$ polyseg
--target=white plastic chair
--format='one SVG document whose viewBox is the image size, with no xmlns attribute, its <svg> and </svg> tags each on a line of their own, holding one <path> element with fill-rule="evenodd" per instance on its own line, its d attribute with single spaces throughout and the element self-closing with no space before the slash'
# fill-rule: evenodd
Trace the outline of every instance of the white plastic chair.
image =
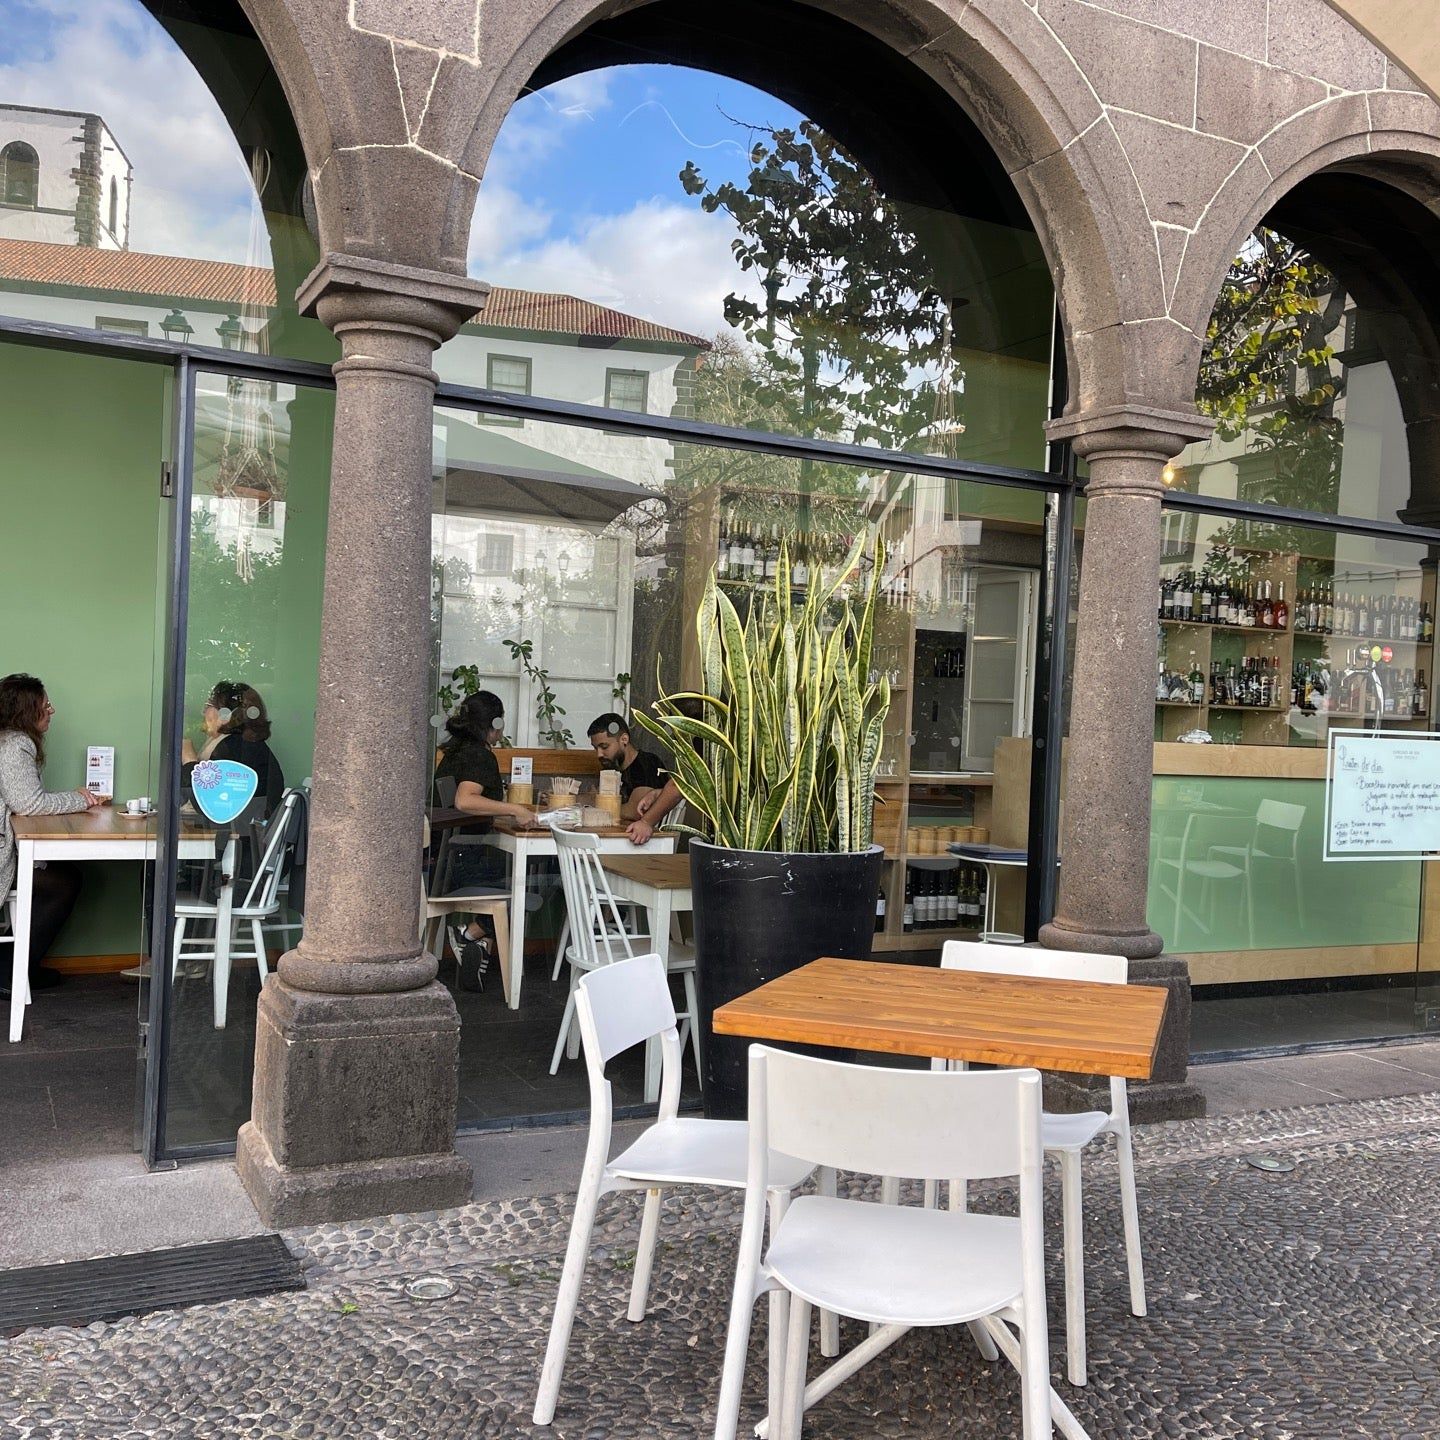
<svg viewBox="0 0 1440 1440">
<path fill-rule="evenodd" d="M 1020 1373 L 1024 1440 L 1049 1440 L 1053 1416 L 1065 1434 L 1079 1440 L 1085 1433 L 1049 1386 L 1044 1262 L 1040 1076 L 1033 1069 L 969 1074 L 887 1069 L 836 1062 L 751 1046 L 749 1076 L 750 1163 L 740 1247 L 714 1440 L 735 1440 L 753 1305 L 761 1293 L 777 1293 L 790 1315 L 780 1385 L 775 1384 L 778 1347 L 771 1346 L 771 1412 L 758 1431 L 774 1440 L 799 1440 L 805 1411 L 914 1327 L 979 1324 Z M 805 1194 L 785 1205 L 762 1258 L 762 1232 L 776 1154 L 849 1171 L 935 1181 L 954 1175 L 974 1179 L 1019 1175 L 1019 1218 L 900 1207 Z M 808 1385 L 805 1375 L 812 1307 L 822 1307 L 876 1326 L 866 1338 Z"/>
<path fill-rule="evenodd" d="M 575 1026 L 577 986 L 581 976 L 622 959 L 630 958 L 649 949 L 650 937 L 629 933 L 600 861 L 600 838 L 593 833 L 571 832 L 552 825 L 569 922 L 569 942 L 564 953 L 570 968 L 570 989 L 552 1058 L 550 1074 L 557 1074 L 564 1051 L 573 1057 L 579 1049 Z M 686 1016 L 681 1038 L 682 1048 L 688 1033 L 698 1071 L 700 1067 L 698 1005 L 695 978 L 695 954 L 693 949 L 671 941 L 667 963 L 668 973 L 682 976 L 686 1001 Z"/>
<path fill-rule="evenodd" d="M 576 991 L 576 1008 L 589 1080 L 591 1117 L 586 1156 L 533 1416 L 536 1425 L 549 1425 L 553 1420 L 598 1203 L 603 1194 L 641 1189 L 647 1191 L 626 1317 L 634 1323 L 643 1320 L 657 1239 L 663 1187 L 693 1185 L 738 1189 L 746 1184 L 749 1144 L 745 1122 L 678 1117 L 681 1047 L 664 967 L 654 954 L 616 962 L 582 976 Z M 606 1161 L 611 1139 L 612 1093 L 603 1068 L 616 1055 L 655 1037 L 662 1048 L 662 1082 L 658 1119 L 615 1159 Z M 791 1191 L 810 1175 L 811 1166 L 782 1156 L 770 1157 L 767 1183 L 772 1211 L 779 1214 Z"/>
<path fill-rule="evenodd" d="M 279 887 L 292 847 L 291 821 L 297 801 L 296 791 L 287 791 L 266 828 L 263 849 L 243 900 L 230 909 L 231 934 L 228 945 L 218 945 L 219 935 L 189 938 L 187 931 L 192 922 L 209 921 L 219 924 L 220 904 L 192 897 L 179 900 L 175 908 L 176 920 L 172 952 L 172 977 L 184 959 L 212 961 L 213 1024 L 218 1030 L 226 1025 L 230 974 L 234 959 L 255 960 L 263 984 L 270 976 L 263 924 L 280 913 Z M 237 944 L 233 932 L 240 925 L 249 925 L 250 947 Z M 241 842 L 237 836 L 230 844 L 231 864 Z"/>
<path fill-rule="evenodd" d="M 1300 830 L 1306 815 L 1306 806 L 1266 798 L 1257 808 L 1252 835 L 1247 845 L 1210 845 L 1207 850 L 1207 861 L 1237 864 L 1244 873 L 1248 940 L 1252 947 L 1255 943 L 1255 872 L 1258 863 L 1287 865 L 1291 870 L 1297 920 L 1305 915 L 1298 844 Z M 1289 840 L 1278 848 L 1270 848 L 1271 837 Z"/>
<path fill-rule="evenodd" d="M 1143 1317 L 1147 1312 L 1126 1079 L 1112 1075 L 1110 1079 L 1110 1110 L 1069 1114 L 1043 1113 L 1042 1133 L 1045 1152 L 1059 1156 L 1062 1179 L 1062 1222 L 1065 1272 L 1068 1379 L 1077 1386 L 1087 1384 L 1081 1153 L 1101 1135 L 1115 1134 L 1132 1314 Z M 943 947 L 941 964 L 944 969 L 1001 975 L 1123 985 L 1128 981 L 1128 962 L 1125 957 L 1034 948 L 998 948 L 976 942 L 950 941 Z M 964 1186 L 952 1187 L 951 1207 L 965 1208 Z M 964 1068 L 964 1062 L 936 1061 L 935 1068 Z"/>
</svg>

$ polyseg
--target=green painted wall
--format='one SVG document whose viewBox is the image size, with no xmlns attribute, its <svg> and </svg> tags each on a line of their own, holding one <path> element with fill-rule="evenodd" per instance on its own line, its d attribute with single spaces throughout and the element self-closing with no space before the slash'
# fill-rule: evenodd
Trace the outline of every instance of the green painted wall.
<svg viewBox="0 0 1440 1440">
<path fill-rule="evenodd" d="M 43 678 L 57 711 L 50 733 L 45 781 L 52 790 L 74 788 L 82 782 L 87 744 L 115 745 L 118 796 L 152 793 L 151 742 L 157 645 L 156 611 L 161 515 L 159 468 L 165 451 L 168 372 L 157 366 L 0 343 L 0 617 L 0 674 L 26 670 Z M 141 894 L 139 866 L 91 864 L 80 906 L 57 947 L 62 954 L 131 952 L 138 947 Z"/>
<path fill-rule="evenodd" d="M 0 515 L 0 674 L 26 670 L 43 678 L 57 710 L 48 747 L 47 786 L 72 789 L 82 781 L 87 744 L 115 745 L 117 797 L 158 793 L 159 673 L 165 627 L 160 464 L 169 447 L 169 371 L 160 366 L 0 344 Z M 262 407 L 275 423 L 277 471 L 285 486 L 278 545 L 260 538 L 251 545 L 272 545 L 248 582 L 237 569 L 233 528 L 228 543 L 196 546 L 187 652 L 186 724 L 198 736 L 201 704 L 215 679 L 245 679 L 262 690 L 275 727 L 272 744 L 292 784 L 311 774 L 333 399 L 327 391 L 282 386 L 261 394 Z M 141 873 L 138 865 L 88 865 L 83 901 L 58 945 L 58 954 L 133 953 L 140 945 Z M 210 502 L 219 452 L 206 450 L 206 435 L 223 431 L 227 406 L 224 382 L 202 376 L 197 431 L 196 510 Z"/>
</svg>

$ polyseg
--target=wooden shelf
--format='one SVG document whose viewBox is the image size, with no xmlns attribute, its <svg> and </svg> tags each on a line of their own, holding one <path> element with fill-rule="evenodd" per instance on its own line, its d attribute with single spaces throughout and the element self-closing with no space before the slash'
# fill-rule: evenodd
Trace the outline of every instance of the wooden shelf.
<svg viewBox="0 0 1440 1440">
<path fill-rule="evenodd" d="M 1294 637 L 1298 640 L 1334 641 L 1342 644 L 1404 646 L 1417 649 L 1433 649 L 1433 642 L 1410 639 L 1394 639 L 1311 631 L 1294 631 Z"/>
<path fill-rule="evenodd" d="M 1168 626 L 1217 632 L 1267 636 L 1284 636 L 1294 633 L 1287 627 L 1238 626 L 1204 621 L 1161 619 L 1159 623 L 1163 626 Z"/>
</svg>

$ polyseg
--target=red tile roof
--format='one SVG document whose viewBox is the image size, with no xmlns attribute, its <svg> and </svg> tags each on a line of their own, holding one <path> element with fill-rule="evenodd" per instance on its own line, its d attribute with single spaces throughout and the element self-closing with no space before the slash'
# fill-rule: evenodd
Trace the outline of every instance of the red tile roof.
<svg viewBox="0 0 1440 1440">
<path fill-rule="evenodd" d="M 0 238 L 0 286 L 60 286 L 163 298 L 167 303 L 197 300 L 239 307 L 271 307 L 277 302 L 273 272 L 267 268 L 146 253 Z M 493 288 L 480 320 L 486 326 L 612 339 L 628 339 L 708 349 L 705 339 L 570 295 L 526 291 L 497 286 Z"/>
</svg>

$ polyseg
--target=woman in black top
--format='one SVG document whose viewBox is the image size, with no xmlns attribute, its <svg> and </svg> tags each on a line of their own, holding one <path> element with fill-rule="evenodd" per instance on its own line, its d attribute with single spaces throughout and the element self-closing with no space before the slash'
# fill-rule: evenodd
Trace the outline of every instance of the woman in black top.
<svg viewBox="0 0 1440 1440">
<path fill-rule="evenodd" d="M 195 765 L 204 760 L 229 760 L 241 763 L 255 770 L 258 778 L 257 791 L 266 819 L 275 810 L 285 790 L 284 772 L 268 743 L 272 730 L 263 700 L 254 688 L 243 682 L 220 681 L 213 687 L 204 706 L 202 722 L 206 739 L 199 751 L 187 736 L 182 745 L 182 774 L 186 798 L 192 800 L 191 779 Z"/>
<path fill-rule="evenodd" d="M 447 735 L 435 773 L 436 779 L 449 777 L 456 782 L 455 808 L 477 816 L 484 824 L 467 828 L 471 833 L 487 831 L 495 818 L 510 818 L 527 825 L 535 823 L 533 813 L 524 806 L 505 802 L 499 767 L 492 749 L 502 734 L 503 702 L 490 691 L 480 691 L 466 698 L 446 723 Z M 461 988 L 480 989 L 495 948 L 493 933 L 477 919 L 466 925 L 451 925 L 448 932 L 459 963 Z M 461 847 L 455 877 L 457 889 L 498 884 L 504 879 L 497 852 L 489 847 Z"/>
</svg>

